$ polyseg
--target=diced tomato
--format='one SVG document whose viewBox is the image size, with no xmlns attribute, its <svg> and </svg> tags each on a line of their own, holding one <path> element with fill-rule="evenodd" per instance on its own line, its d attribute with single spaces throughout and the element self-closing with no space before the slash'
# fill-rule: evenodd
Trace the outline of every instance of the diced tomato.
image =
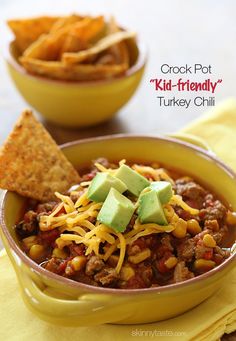
<svg viewBox="0 0 236 341">
<path fill-rule="evenodd" d="M 180 218 L 181 218 L 186 221 L 187 219 L 188 221 L 191 217 L 191 214 L 189 212 L 182 210 L 178 213 L 178 214 Z"/>
<path fill-rule="evenodd" d="M 60 233 L 57 229 L 54 229 L 54 230 L 42 232 L 41 231 L 39 235 L 40 237 L 43 241 L 45 243 L 49 245 L 55 242 L 55 240 L 59 237 Z"/>
<path fill-rule="evenodd" d="M 55 217 L 62 215 L 60 214 L 65 214 L 66 212 L 64 207 L 62 207 L 55 215 Z M 56 206 L 55 207 L 52 212 L 56 210 L 54 209 L 56 209 L 58 205 Z"/>
<path fill-rule="evenodd" d="M 139 238 L 135 241 L 134 241 L 132 245 L 136 245 L 140 247 L 141 250 L 145 249 L 147 246 L 145 240 L 146 239 L 140 238 Z"/>
<path fill-rule="evenodd" d="M 199 209 L 199 206 L 197 202 L 192 199 L 187 199 L 189 200 L 185 200 L 186 204 L 193 208 L 198 209 Z"/>
<path fill-rule="evenodd" d="M 156 265 L 157 268 L 160 273 L 165 273 L 169 271 L 171 270 L 167 268 L 165 264 L 165 261 L 170 258 L 169 257 L 173 256 L 173 255 L 169 250 L 168 248 L 167 251 L 166 251 L 161 259 L 157 260 Z M 166 249 L 166 246 L 165 247 Z"/>
<path fill-rule="evenodd" d="M 166 260 L 167 259 L 163 258 L 162 259 L 157 261 L 156 264 L 156 266 L 159 272 L 161 273 L 165 273 L 169 271 L 169 269 L 165 266 L 165 262 Z"/>
<path fill-rule="evenodd" d="M 68 261 L 66 260 L 62 262 L 61 262 L 59 266 L 58 267 L 58 272 L 59 274 L 63 274 L 65 271 Z"/>
<path fill-rule="evenodd" d="M 136 274 L 136 275 L 130 278 L 127 282 L 125 286 L 125 288 L 130 289 L 132 289 L 145 288 L 146 286 L 143 280 L 140 276 Z"/>
<path fill-rule="evenodd" d="M 199 218 L 202 220 L 204 220 L 206 214 L 207 213 L 203 210 L 199 212 Z"/>
<path fill-rule="evenodd" d="M 213 248 L 212 250 L 206 251 L 203 256 L 203 258 L 207 260 L 211 260 L 213 255 Z"/>
<path fill-rule="evenodd" d="M 81 256 L 85 254 L 85 246 L 82 244 L 78 245 L 73 245 L 73 249 L 75 253 L 76 252 L 79 256 Z"/>
<path fill-rule="evenodd" d="M 93 171 L 85 175 L 83 180 L 86 181 L 91 181 L 95 176 L 97 172 L 98 171 Z"/>
</svg>

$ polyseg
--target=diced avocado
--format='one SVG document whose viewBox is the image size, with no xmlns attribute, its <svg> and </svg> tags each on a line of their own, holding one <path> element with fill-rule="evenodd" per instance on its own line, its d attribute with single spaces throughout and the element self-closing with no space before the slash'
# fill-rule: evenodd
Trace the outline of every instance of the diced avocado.
<svg viewBox="0 0 236 341">
<path fill-rule="evenodd" d="M 106 225 L 112 228 L 118 232 L 124 232 L 135 210 L 135 208 L 133 204 L 130 200 L 113 188 L 111 188 L 107 197 L 97 217 L 97 220 Z"/>
<path fill-rule="evenodd" d="M 88 189 L 88 198 L 96 202 L 104 202 L 111 188 L 114 188 L 121 193 L 122 193 L 127 190 L 127 186 L 119 179 L 107 173 L 97 173 L 97 174 L 92 181 Z"/>
<path fill-rule="evenodd" d="M 123 164 L 120 167 L 117 171 L 115 175 L 118 178 L 125 183 L 127 187 L 129 192 L 135 196 L 138 197 L 143 189 L 148 186 L 150 185 L 149 181 L 144 177 L 136 172 L 128 166 Z"/>
<path fill-rule="evenodd" d="M 172 187 L 170 183 L 171 182 L 163 181 L 154 181 L 153 183 L 152 181 L 150 185 L 151 189 L 152 189 L 156 191 L 160 200 L 161 204 L 165 204 L 169 202 L 171 198 L 173 193 L 172 192 Z"/>
<path fill-rule="evenodd" d="M 160 225 L 167 225 L 168 223 L 165 216 L 160 200 L 155 190 L 151 190 L 142 194 L 141 195 L 139 201 L 138 215 L 141 222 L 142 223 L 156 223 Z"/>
</svg>

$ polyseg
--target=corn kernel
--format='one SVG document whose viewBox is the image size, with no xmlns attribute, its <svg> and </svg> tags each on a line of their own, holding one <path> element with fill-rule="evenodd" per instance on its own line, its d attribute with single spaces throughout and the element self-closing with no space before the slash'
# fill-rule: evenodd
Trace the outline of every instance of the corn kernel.
<svg viewBox="0 0 236 341">
<path fill-rule="evenodd" d="M 35 244 L 31 246 L 29 253 L 30 258 L 36 261 L 43 257 L 45 249 L 44 251 L 44 249 L 43 245 L 37 244 Z"/>
<path fill-rule="evenodd" d="M 187 228 L 187 222 L 185 221 L 181 218 L 180 217 L 175 225 L 175 230 L 172 231 L 172 234 L 177 238 L 184 238 L 186 236 Z"/>
<path fill-rule="evenodd" d="M 234 212 L 228 211 L 226 217 L 226 223 L 230 225 L 236 225 L 236 212 Z"/>
<path fill-rule="evenodd" d="M 52 255 L 53 257 L 65 259 L 67 256 L 66 252 L 61 249 L 57 248 L 54 248 Z"/>
<path fill-rule="evenodd" d="M 27 249 L 30 249 L 35 243 L 36 245 L 37 237 L 35 236 L 31 236 L 24 238 L 22 241 L 24 245 Z"/>
<path fill-rule="evenodd" d="M 212 248 L 216 246 L 216 242 L 214 238 L 209 234 L 205 234 L 203 238 L 203 242 L 206 247 L 212 247 Z"/>
<path fill-rule="evenodd" d="M 169 269 L 171 269 L 176 266 L 176 265 L 178 261 L 176 257 L 172 256 L 170 257 L 166 260 L 164 264 L 165 264 L 165 266 Z"/>
<path fill-rule="evenodd" d="M 129 256 L 128 259 L 131 263 L 136 264 L 137 264 L 143 261 L 151 256 L 151 252 L 149 248 L 145 249 L 137 254 L 132 256 Z"/>
<path fill-rule="evenodd" d="M 59 236 L 55 241 L 56 244 L 58 248 L 62 249 L 66 246 L 71 244 L 71 241 L 66 240 L 62 240 L 61 236 L 60 238 Z"/>
<path fill-rule="evenodd" d="M 187 230 L 190 234 L 195 235 L 201 232 L 202 231 L 200 226 L 197 220 L 195 219 L 191 219 L 187 221 Z"/>
<path fill-rule="evenodd" d="M 215 267 L 215 265 L 216 265 L 214 261 L 202 259 L 197 259 L 199 260 L 195 260 L 194 265 L 195 269 L 198 270 L 203 270 L 201 271 L 209 270 Z"/>
<path fill-rule="evenodd" d="M 71 261 L 71 264 L 73 268 L 75 271 L 79 271 L 82 270 L 82 269 L 85 265 L 87 261 L 86 257 L 84 256 L 78 256 L 74 257 Z"/>
<path fill-rule="evenodd" d="M 133 268 L 129 266 L 126 265 L 121 268 L 120 276 L 122 280 L 127 281 L 136 274 L 135 273 L 135 272 Z"/>
</svg>

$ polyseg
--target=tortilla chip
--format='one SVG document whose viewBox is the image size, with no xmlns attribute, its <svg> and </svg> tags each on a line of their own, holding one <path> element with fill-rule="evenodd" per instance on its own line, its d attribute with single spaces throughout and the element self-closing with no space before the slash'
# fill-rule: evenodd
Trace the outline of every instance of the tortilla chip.
<svg viewBox="0 0 236 341">
<path fill-rule="evenodd" d="M 42 201 L 49 201 L 55 199 L 54 191 L 64 192 L 79 181 L 79 175 L 70 162 L 66 158 L 60 149 L 52 138 L 42 125 L 35 118 L 30 110 L 25 110 L 21 116 L 14 129 L 8 138 L 0 152 L 0 188 L 16 192 L 21 195 Z"/>
<path fill-rule="evenodd" d="M 108 50 L 109 53 L 114 56 L 115 62 L 117 64 L 125 63 L 127 64 L 127 68 L 130 66 L 129 53 L 127 46 L 125 41 L 122 41 L 119 43 L 111 46 Z M 121 30 L 117 24 L 115 18 L 113 17 L 112 16 L 108 24 L 108 34 L 112 34 L 118 32 L 122 31 Z"/>
<path fill-rule="evenodd" d="M 91 17 L 86 17 L 82 20 L 78 22 L 73 25 L 68 33 L 64 43 L 61 49 L 61 56 L 65 52 L 77 52 L 84 49 L 88 49 L 90 43 L 96 39 L 96 37 L 100 36 L 103 31 L 105 32 L 105 25 L 104 18 L 101 16 L 93 18 Z"/>
<path fill-rule="evenodd" d="M 60 55 L 61 46 L 64 44 L 67 34 L 70 29 L 71 25 L 62 28 L 59 30 L 52 33 L 42 35 L 24 51 L 23 56 L 28 58 L 32 58 L 51 61 L 49 60 L 58 60 Z"/>
<path fill-rule="evenodd" d="M 73 25 L 72 29 L 71 29 L 70 33 L 76 36 L 80 39 L 86 41 L 90 41 L 103 30 L 105 26 L 104 18 L 103 16 L 99 16 L 97 17 L 86 17 L 82 20 Z"/>
<path fill-rule="evenodd" d="M 44 61 L 22 57 L 21 56 L 20 61 L 26 70 L 30 73 L 54 79 L 62 80 L 81 81 L 87 81 L 107 79 L 113 78 L 118 76 L 122 74 L 127 70 L 127 64 L 111 65 L 101 65 L 90 64 L 68 65 L 63 63 L 59 61 Z"/>
<path fill-rule="evenodd" d="M 108 54 L 109 53 L 105 53 L 103 54 L 96 59 L 95 64 L 98 65 L 112 65 L 116 64 L 116 60 L 114 55 L 110 53 Z"/>
<path fill-rule="evenodd" d="M 72 14 L 72 15 L 64 17 L 59 18 L 53 25 L 50 31 L 50 32 L 54 32 L 57 31 L 62 28 L 68 26 L 77 22 L 83 19 L 83 17 L 79 15 L 75 14 Z"/>
<path fill-rule="evenodd" d="M 43 34 L 48 33 L 52 27 L 54 23 L 58 20 L 58 17 L 49 17 L 43 16 L 45 17 L 40 17 L 28 19 L 16 20 L 9 20 L 7 23 L 10 28 L 14 34 L 15 36 L 15 41 L 16 45 L 19 50 L 20 53 L 23 53 L 28 46 L 29 46 Z"/>
<path fill-rule="evenodd" d="M 23 56 L 26 57 L 49 61 L 52 60 L 60 60 L 62 54 L 66 51 L 77 51 L 88 48 L 89 41 L 101 31 L 104 27 L 104 21 L 103 17 L 89 18 L 91 17 L 85 17 L 74 22 L 68 21 L 63 27 L 62 25 L 56 29 L 52 30 L 46 35 L 42 35 L 24 51 Z"/>
<path fill-rule="evenodd" d="M 23 66 L 29 73 L 60 80 L 77 81 L 88 81 L 108 79 L 122 75 L 129 68 L 131 61 L 128 46 L 135 36 L 134 32 L 121 30 L 113 17 L 107 23 L 103 16 L 92 17 L 73 14 L 69 16 L 49 18 L 53 22 L 39 34 L 35 39 L 31 38 L 31 43 L 23 52 L 20 56 L 19 60 Z M 26 26 L 27 21 L 29 28 L 30 33 L 30 22 L 39 23 L 39 29 L 42 28 L 43 20 L 48 17 L 40 17 L 40 18 L 24 20 L 18 20 L 25 30 Z M 21 34 L 27 38 L 27 33 L 22 30 Z M 32 23 L 32 27 L 33 35 L 35 31 Z M 10 20 L 8 24 L 16 22 Z"/>
<path fill-rule="evenodd" d="M 136 32 L 126 31 L 122 31 L 111 34 L 98 41 L 95 45 L 90 48 L 89 49 L 73 53 L 74 52 L 68 52 L 64 53 L 62 57 L 62 61 L 67 64 L 77 64 L 82 62 L 87 59 L 87 58 L 95 55 L 126 39 L 134 38 L 136 34 L 134 33 Z"/>
<path fill-rule="evenodd" d="M 69 52 L 73 52 L 82 50 L 88 48 L 88 41 L 85 39 L 83 39 L 83 35 L 84 31 L 86 31 L 90 25 L 92 20 L 92 18 L 88 17 L 84 18 L 78 22 L 70 26 L 70 28 L 68 31 L 63 44 L 61 45 L 60 52 L 60 58 L 58 59 L 61 59 L 62 54 L 67 51 Z"/>
</svg>

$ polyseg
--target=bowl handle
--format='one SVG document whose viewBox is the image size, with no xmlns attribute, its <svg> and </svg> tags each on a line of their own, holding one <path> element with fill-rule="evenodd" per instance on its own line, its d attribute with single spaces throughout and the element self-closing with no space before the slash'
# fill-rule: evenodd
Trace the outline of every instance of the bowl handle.
<svg viewBox="0 0 236 341">
<path fill-rule="evenodd" d="M 212 150 L 208 143 L 199 137 L 191 134 L 179 132 L 175 132 L 177 133 L 173 133 L 167 134 L 167 136 L 175 138 L 180 140 L 186 142 L 190 143 L 196 146 L 206 150 L 212 154 L 216 155 L 215 154 Z"/>
<path fill-rule="evenodd" d="M 30 310 L 32 311 L 42 319 L 48 322 L 69 326 L 89 326 L 107 323 L 117 322 L 126 318 L 132 314 L 123 308 L 128 300 L 127 296 L 114 295 L 99 293 L 83 292 L 79 295 L 67 296 L 55 288 L 49 287 L 42 283 L 36 284 L 29 275 L 25 272 L 17 270 L 17 273 L 24 301 Z"/>
</svg>

